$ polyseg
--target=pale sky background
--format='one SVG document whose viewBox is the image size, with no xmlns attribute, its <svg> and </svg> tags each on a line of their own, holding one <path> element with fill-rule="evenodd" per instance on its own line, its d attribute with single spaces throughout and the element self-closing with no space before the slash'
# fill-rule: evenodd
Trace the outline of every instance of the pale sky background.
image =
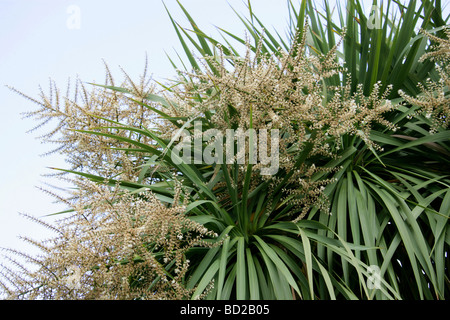
<svg viewBox="0 0 450 320">
<path fill-rule="evenodd" d="M 16 237 L 23 234 L 39 240 L 51 236 L 50 232 L 20 216 L 19 212 L 39 217 L 65 208 L 53 203 L 54 199 L 36 188 L 52 181 L 40 175 L 51 172 L 48 166 L 68 168 L 60 156 L 40 157 L 53 146 L 40 144 L 36 137 L 45 131 L 25 133 L 38 123 L 30 119 L 23 120 L 20 113 L 36 109 L 36 105 L 11 91 L 4 85 L 10 85 L 31 96 L 37 97 L 39 84 L 47 91 L 49 78 L 55 80 L 61 90 L 65 91 L 68 77 L 75 79 L 77 75 L 84 81 L 101 83 L 105 80 L 104 59 L 117 79 L 122 79 L 121 66 L 133 79 L 137 79 L 143 70 L 146 52 L 149 58 L 149 70 L 156 79 L 172 77 L 175 73 L 165 53 L 176 59 L 175 49 L 183 56 L 182 48 L 161 0 L 136 1 L 94 0 L 0 0 L 0 169 L 0 247 L 32 250 Z M 244 37 L 244 27 L 231 8 L 245 15 L 247 0 L 180 0 L 200 27 L 210 35 L 219 35 L 214 26 L 222 27 L 240 36 Z M 275 28 L 282 36 L 287 29 L 288 11 L 286 0 L 252 0 L 252 8 L 255 13 L 271 31 Z M 175 0 L 164 0 L 175 20 L 188 27 L 188 22 Z M 69 29 L 67 23 L 73 13 L 67 11 L 73 5 L 80 10 L 80 29 Z M 42 218 L 50 223 L 52 218 Z M 367 1 L 367 9 L 373 1 Z M 5 260 L 0 256 L 0 263 Z"/>
</svg>

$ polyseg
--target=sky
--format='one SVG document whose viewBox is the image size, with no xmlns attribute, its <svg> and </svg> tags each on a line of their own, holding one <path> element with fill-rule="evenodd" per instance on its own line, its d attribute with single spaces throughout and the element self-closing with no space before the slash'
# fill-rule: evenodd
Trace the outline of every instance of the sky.
<svg viewBox="0 0 450 320">
<path fill-rule="evenodd" d="M 167 57 L 176 58 L 176 52 L 183 53 L 176 34 L 161 0 L 138 1 L 134 0 L 121 1 L 47 0 L 0 0 L 0 181 L 0 248 L 12 248 L 34 254 L 38 251 L 18 238 L 24 235 L 36 239 L 45 239 L 53 235 L 50 231 L 24 217 L 20 213 L 30 215 L 51 223 L 53 218 L 44 216 L 66 208 L 54 202 L 54 198 L 41 191 L 39 187 L 47 188 L 46 183 L 59 185 L 57 181 L 42 176 L 53 171 L 47 167 L 69 168 L 60 155 L 40 156 L 52 149 L 51 145 L 41 144 L 37 137 L 46 130 L 27 132 L 37 124 L 36 120 L 22 118 L 24 112 L 35 110 L 37 105 L 8 89 L 7 85 L 37 99 L 40 85 L 46 93 L 50 77 L 64 93 L 69 77 L 73 80 L 77 77 L 86 82 L 103 83 L 105 78 L 104 59 L 117 80 L 123 80 L 120 66 L 134 79 L 138 79 L 144 68 L 146 53 L 148 57 L 148 69 L 155 79 L 172 78 L 175 73 Z M 223 28 L 244 37 L 244 28 L 231 7 L 241 14 L 247 13 L 245 0 L 181 0 L 181 2 L 202 29 L 210 35 L 218 35 L 215 25 Z M 252 9 L 268 28 L 274 27 L 281 33 L 287 29 L 288 12 L 285 0 L 258 0 L 252 2 Z M 175 20 L 185 27 L 190 26 L 175 0 L 164 0 L 165 4 Z M 0 256 L 0 263 L 6 261 Z"/>
</svg>

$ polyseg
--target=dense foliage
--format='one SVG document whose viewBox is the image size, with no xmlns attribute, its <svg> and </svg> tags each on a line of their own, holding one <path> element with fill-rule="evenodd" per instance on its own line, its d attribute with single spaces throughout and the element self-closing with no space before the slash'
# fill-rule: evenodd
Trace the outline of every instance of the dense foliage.
<svg viewBox="0 0 450 320">
<path fill-rule="evenodd" d="M 56 127 L 41 137 L 45 142 L 56 143 L 72 167 L 59 170 L 59 178 L 71 181 L 75 187 L 68 197 L 54 195 L 69 206 L 55 226 L 39 221 L 55 231 L 55 238 L 42 242 L 24 238 L 42 249 L 43 255 L 36 257 L 10 250 L 39 266 L 31 271 L 12 258 L 21 271 L 4 267 L 0 287 L 13 299 L 443 299 L 450 295 L 448 268 L 450 197 L 450 147 L 449 118 L 450 31 L 439 0 L 410 1 L 406 6 L 396 1 L 387 1 L 368 16 L 358 0 L 347 0 L 344 9 L 337 5 L 338 20 L 325 0 L 323 10 L 306 0 L 288 4 L 290 23 L 286 38 L 269 32 L 253 12 L 249 1 L 249 17 L 238 16 L 249 36 L 246 40 L 223 29 L 223 43 L 205 34 L 180 3 L 192 29 L 182 28 L 170 17 L 191 66 L 181 71 L 172 60 L 178 78 L 165 85 L 147 80 L 146 71 L 138 83 L 126 75 L 123 84 L 116 85 L 108 67 L 106 84 L 88 86 L 78 80 L 71 97 L 62 95 L 54 83 L 38 100 L 20 93 L 40 106 L 27 115 L 41 121 L 37 128 L 56 122 Z M 240 151 L 230 155 L 224 146 Z"/>
</svg>

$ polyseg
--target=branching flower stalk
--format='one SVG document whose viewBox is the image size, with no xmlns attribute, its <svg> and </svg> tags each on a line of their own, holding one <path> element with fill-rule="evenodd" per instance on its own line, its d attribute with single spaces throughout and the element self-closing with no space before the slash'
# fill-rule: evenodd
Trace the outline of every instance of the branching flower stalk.
<svg viewBox="0 0 450 320">
<path fill-rule="evenodd" d="M 418 97 L 413 97 L 400 90 L 399 94 L 410 104 L 419 107 L 417 114 L 423 114 L 427 118 L 431 120 L 430 132 L 436 132 L 439 127 L 449 128 L 450 106 L 450 97 L 449 93 L 450 83 L 450 29 L 448 26 L 445 30 L 446 38 L 440 38 L 422 29 L 421 33 L 437 44 L 431 47 L 432 51 L 425 54 L 420 58 L 420 62 L 427 60 L 436 61 L 436 69 L 439 75 L 439 80 L 436 82 L 429 78 L 426 81 L 425 85 L 419 83 L 418 85 L 422 93 Z"/>
<path fill-rule="evenodd" d="M 125 81 L 121 84 L 122 92 L 111 90 L 105 87 L 116 85 L 107 65 L 105 63 L 106 73 L 105 84 L 101 86 L 93 86 L 76 79 L 73 89 L 69 82 L 65 96 L 58 88 L 55 82 L 50 80 L 49 92 L 47 95 L 41 88 L 40 99 L 34 99 L 14 88 L 11 89 L 38 105 L 38 109 L 24 114 L 24 118 L 32 118 L 40 123 L 29 132 L 40 129 L 44 126 L 54 125 L 50 131 L 38 137 L 42 142 L 56 147 L 45 154 L 60 153 L 70 166 L 69 170 L 77 170 L 107 177 L 116 177 L 121 176 L 125 180 L 133 180 L 136 176 L 137 166 L 144 163 L 141 155 L 132 153 L 126 151 L 131 145 L 110 137 L 88 134 L 83 131 L 94 131 L 106 133 L 111 133 L 111 129 L 105 128 L 112 125 L 106 119 L 128 125 L 139 127 L 153 127 L 158 125 L 153 111 L 140 104 L 148 94 L 155 93 L 155 86 L 148 77 L 146 67 L 139 83 L 134 83 L 125 72 Z M 155 144 L 148 137 L 117 130 L 112 130 L 115 135 L 131 138 L 150 145 Z M 125 92 L 130 93 L 133 99 L 126 95 Z M 87 86 L 91 87 L 90 92 Z"/>
<path fill-rule="evenodd" d="M 276 54 L 270 55 L 263 52 L 260 45 L 253 54 L 248 43 L 245 57 L 229 57 L 221 49 L 216 56 L 199 59 L 199 63 L 204 66 L 202 71 L 182 72 L 181 85 L 174 88 L 174 100 L 178 105 L 187 107 L 178 110 L 177 116 L 182 116 L 189 119 L 195 114 L 211 114 L 207 121 L 209 127 L 220 130 L 224 138 L 228 129 L 247 131 L 250 127 L 257 132 L 276 129 L 280 131 L 279 156 L 279 171 L 285 174 L 261 176 L 260 171 L 264 166 L 259 163 L 252 167 L 251 190 L 267 179 L 273 180 L 273 185 L 279 184 L 282 180 L 280 176 L 290 175 L 285 192 L 289 202 L 301 208 L 301 214 L 294 221 L 300 220 L 313 205 L 318 205 L 322 202 L 324 186 L 333 181 L 324 179 L 312 182 L 312 176 L 317 172 L 331 171 L 337 168 L 326 168 L 309 159 L 319 155 L 335 159 L 340 148 L 340 140 L 343 135 L 357 135 L 371 148 L 380 149 L 369 137 L 373 123 L 377 122 L 395 131 L 395 126 L 383 118 L 383 114 L 394 109 L 394 105 L 386 99 L 391 89 L 390 85 L 385 92 L 380 92 L 381 83 L 377 82 L 368 98 L 363 93 L 363 87 L 359 86 L 356 94 L 351 94 L 350 84 L 336 87 L 326 87 L 325 80 L 335 76 L 342 76 L 346 69 L 337 62 L 336 51 L 340 43 L 333 47 L 327 55 L 312 55 L 307 53 L 304 36 L 302 41 L 293 45 L 293 49 L 289 53 L 281 49 Z M 313 144 L 313 148 L 301 165 L 295 166 L 297 159 L 307 143 Z M 243 183 L 250 157 L 248 147 L 245 154 L 246 163 L 240 166 L 239 181 Z M 200 98 L 192 99 L 193 95 Z M 261 38 L 259 44 L 264 43 Z"/>
<path fill-rule="evenodd" d="M 174 205 L 168 206 L 157 199 L 151 192 L 147 191 L 137 194 L 125 193 L 118 188 L 113 189 L 84 180 L 75 181 L 79 189 L 74 207 L 74 213 L 59 220 L 53 225 L 33 219 L 54 231 L 57 236 L 42 242 L 27 238 L 23 239 L 39 248 L 43 254 L 37 257 L 29 257 L 23 253 L 16 251 L 10 253 L 24 257 L 36 267 L 32 271 L 14 259 L 15 266 L 20 266 L 20 273 L 10 271 L 7 279 L 15 287 L 13 291 L 6 283 L 1 283 L 12 299 L 187 299 L 191 298 L 194 289 L 186 289 L 184 276 L 190 264 L 185 255 L 186 251 L 193 247 L 211 247 L 221 244 L 207 239 L 217 239 L 217 235 L 187 217 L 184 213 L 186 206 L 178 201 L 182 191 L 177 189 L 178 195 L 174 200 Z"/>
</svg>

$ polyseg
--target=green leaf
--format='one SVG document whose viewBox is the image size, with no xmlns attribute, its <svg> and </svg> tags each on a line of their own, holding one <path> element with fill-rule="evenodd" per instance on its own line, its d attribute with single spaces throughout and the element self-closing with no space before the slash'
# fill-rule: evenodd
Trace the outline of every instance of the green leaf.
<svg viewBox="0 0 450 320">
<path fill-rule="evenodd" d="M 238 300 L 245 300 L 247 297 L 247 290 L 246 281 L 247 275 L 246 277 L 245 250 L 245 240 L 242 236 L 238 238 L 237 253 L 237 267 L 236 290 L 236 296 Z"/>
<path fill-rule="evenodd" d="M 330 276 L 328 272 L 317 259 L 317 258 L 314 257 L 315 261 L 318 266 L 323 277 L 328 290 L 328 292 L 330 295 L 331 300 L 336 300 L 335 292 L 334 291 L 334 287 L 331 280 Z"/>
<path fill-rule="evenodd" d="M 296 283 L 291 274 L 284 263 L 278 256 L 273 249 L 270 248 L 259 236 L 255 235 L 254 236 L 254 237 L 257 241 L 260 247 L 260 252 L 266 254 L 268 258 L 272 261 L 278 270 L 283 276 L 295 291 L 300 295 L 301 295 L 300 291 Z"/>
<path fill-rule="evenodd" d="M 209 267 L 204 274 L 192 296 L 193 300 L 196 300 L 204 291 L 211 283 L 219 268 L 219 260 L 215 260 Z"/>
<path fill-rule="evenodd" d="M 222 246 L 221 253 L 219 271 L 219 273 L 217 285 L 217 299 L 221 301 L 222 295 L 224 282 L 225 280 L 225 276 L 228 259 L 230 252 L 229 250 L 230 238 L 226 238 Z"/>
<path fill-rule="evenodd" d="M 313 281 L 312 264 L 312 256 L 311 246 L 309 240 L 304 231 L 300 228 L 298 228 L 301 237 L 304 250 L 305 257 L 305 261 L 307 273 L 308 283 L 309 281 L 310 296 L 313 301 L 314 299 L 314 285 Z"/>
<path fill-rule="evenodd" d="M 248 271 L 249 285 L 249 296 L 250 300 L 259 300 L 260 298 L 260 293 L 258 277 L 252 254 L 250 248 L 246 248 L 246 254 Z"/>
</svg>

